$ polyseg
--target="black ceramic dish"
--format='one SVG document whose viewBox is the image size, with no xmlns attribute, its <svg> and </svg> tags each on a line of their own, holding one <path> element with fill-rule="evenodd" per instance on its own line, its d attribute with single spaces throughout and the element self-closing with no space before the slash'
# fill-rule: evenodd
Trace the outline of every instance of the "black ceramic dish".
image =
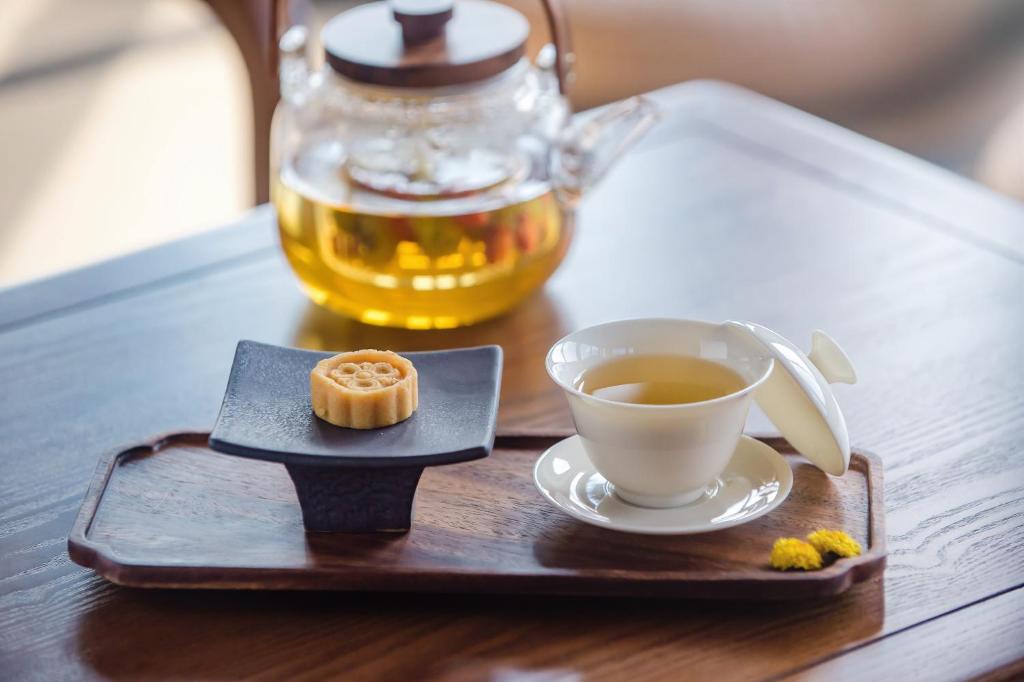
<svg viewBox="0 0 1024 682">
<path fill-rule="evenodd" d="M 413 362 L 418 372 L 419 408 L 409 419 L 387 428 L 365 430 L 341 428 L 318 419 L 310 409 L 309 373 L 318 361 L 334 354 L 274 346 L 243 340 L 238 345 L 220 413 L 209 440 L 211 449 L 234 455 L 283 463 L 295 485 L 307 531 L 402 531 L 410 527 L 412 502 L 423 467 L 461 462 L 486 457 L 494 444 L 503 352 L 499 346 L 402 354 Z"/>
</svg>

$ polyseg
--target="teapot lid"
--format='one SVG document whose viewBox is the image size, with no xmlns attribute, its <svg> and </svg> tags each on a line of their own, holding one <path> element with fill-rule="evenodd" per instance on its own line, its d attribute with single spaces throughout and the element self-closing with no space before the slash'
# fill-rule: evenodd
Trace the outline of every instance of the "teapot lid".
<svg viewBox="0 0 1024 682">
<path fill-rule="evenodd" d="M 352 80 L 378 85 L 402 87 L 434 87 L 478 81 L 499 74 L 517 63 L 523 54 L 530 27 L 524 16 L 516 10 L 489 0 L 390 0 L 359 6 L 337 15 L 325 24 L 321 37 L 326 60 L 335 71 Z"/>
<path fill-rule="evenodd" d="M 849 438 L 845 420 L 829 384 L 839 382 L 853 384 L 857 379 L 852 363 L 836 342 L 820 330 L 813 332 L 811 352 L 806 354 L 790 341 L 768 328 L 749 322 L 728 321 L 725 325 L 753 341 L 767 354 L 775 359 L 775 366 L 770 377 L 757 390 L 754 398 L 772 422 L 795 449 L 819 468 L 832 475 L 843 475 L 848 468 L 850 456 Z"/>
</svg>

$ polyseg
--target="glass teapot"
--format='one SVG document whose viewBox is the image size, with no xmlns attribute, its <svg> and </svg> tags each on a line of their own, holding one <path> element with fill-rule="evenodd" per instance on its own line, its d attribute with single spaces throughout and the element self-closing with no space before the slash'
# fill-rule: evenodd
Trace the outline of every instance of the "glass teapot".
<svg viewBox="0 0 1024 682">
<path fill-rule="evenodd" d="M 471 324 L 506 311 L 542 285 L 560 263 L 572 238 L 574 209 L 580 197 L 656 119 L 652 105 L 641 99 L 626 100 L 580 123 L 572 120 L 566 95 L 572 60 L 563 13 L 553 0 L 543 0 L 554 43 L 541 50 L 535 65 L 523 56 L 530 25 L 519 12 L 489 0 L 393 0 L 362 5 L 334 17 L 323 28 L 324 67 L 309 66 L 306 28 L 294 25 L 279 43 L 281 96 L 272 127 L 272 199 L 277 209 L 282 248 L 307 293 L 317 303 L 370 324 L 412 328 L 443 328 Z"/>
</svg>

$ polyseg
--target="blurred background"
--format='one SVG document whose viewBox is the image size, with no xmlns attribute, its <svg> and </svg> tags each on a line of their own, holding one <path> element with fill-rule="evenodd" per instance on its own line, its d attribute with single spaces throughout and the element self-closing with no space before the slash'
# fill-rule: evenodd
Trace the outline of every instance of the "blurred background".
<svg viewBox="0 0 1024 682">
<path fill-rule="evenodd" d="M 2 0 L 0 12 L 0 288 L 205 230 L 233 219 L 253 205 L 250 92 L 245 65 L 231 36 L 202 0 Z M 1024 200 L 1024 2 L 1013 0 L 833 0 L 827 3 L 781 0 L 566 0 L 579 59 L 574 104 L 580 109 L 691 78 L 716 78 L 744 85 L 972 178 L 1005 195 Z M 320 0 L 312 5 L 314 26 L 357 2 Z M 541 26 L 539 9 L 525 0 L 509 1 Z M 543 29 L 535 28 L 534 49 L 545 40 Z"/>
</svg>

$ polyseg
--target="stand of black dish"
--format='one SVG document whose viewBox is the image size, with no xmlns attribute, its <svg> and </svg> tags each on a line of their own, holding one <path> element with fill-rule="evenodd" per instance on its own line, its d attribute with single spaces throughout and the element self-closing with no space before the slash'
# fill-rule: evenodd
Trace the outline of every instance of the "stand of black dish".
<svg viewBox="0 0 1024 682">
<path fill-rule="evenodd" d="M 411 527 L 412 504 L 423 467 L 382 468 L 341 468 L 316 465 L 286 465 L 286 469 L 293 482 L 302 511 L 304 526 L 308 531 L 327 532 L 397 532 L 406 531 Z"/>
</svg>

